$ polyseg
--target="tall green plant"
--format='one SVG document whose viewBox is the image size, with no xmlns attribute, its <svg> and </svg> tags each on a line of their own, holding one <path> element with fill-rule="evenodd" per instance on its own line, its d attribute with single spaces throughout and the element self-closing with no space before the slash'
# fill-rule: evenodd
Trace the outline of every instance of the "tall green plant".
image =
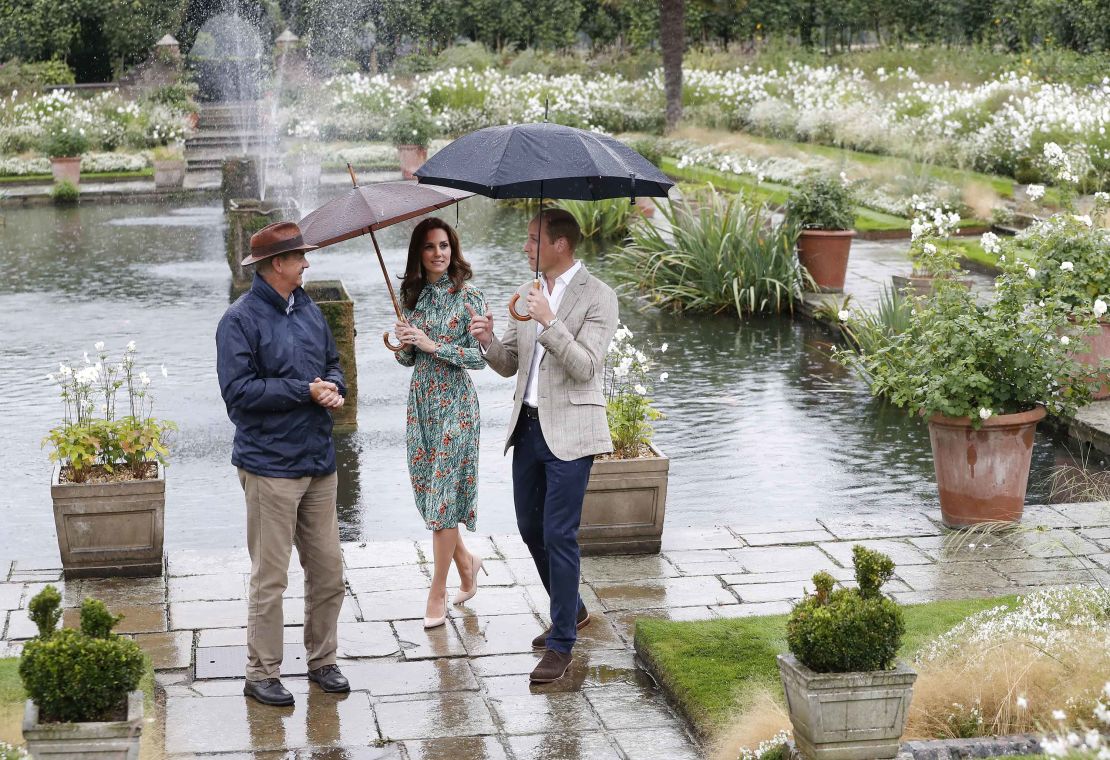
<svg viewBox="0 0 1110 760">
<path fill-rule="evenodd" d="M 555 206 L 568 211 L 578 223 L 584 238 L 595 239 L 603 242 L 616 241 L 627 237 L 632 216 L 636 211 L 636 206 L 630 202 L 628 198 L 614 198 L 595 201 L 561 200 Z"/>
<path fill-rule="evenodd" d="M 743 315 L 791 311 L 808 276 L 798 264 L 794 252 L 798 231 L 792 223 L 773 223 L 768 208 L 739 196 L 725 196 L 712 188 L 686 202 L 660 205 L 665 226 L 645 221 L 632 225 L 632 242 L 616 255 L 618 278 L 642 291 L 656 304 L 682 310 Z"/>
<path fill-rule="evenodd" d="M 806 180 L 788 201 L 785 207 L 786 217 L 803 229 L 828 230 L 850 230 L 854 223 L 854 197 L 850 189 L 838 180 L 827 177 Z"/>
</svg>

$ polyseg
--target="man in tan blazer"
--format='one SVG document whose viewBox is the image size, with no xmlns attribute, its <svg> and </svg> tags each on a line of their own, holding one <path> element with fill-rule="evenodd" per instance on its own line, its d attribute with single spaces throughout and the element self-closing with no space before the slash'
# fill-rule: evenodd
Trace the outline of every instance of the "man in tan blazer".
<svg viewBox="0 0 1110 760">
<path fill-rule="evenodd" d="M 551 628 L 533 641 L 534 648 L 547 650 L 529 678 L 541 684 L 561 678 L 569 666 L 577 630 L 590 621 L 579 595 L 580 556 L 577 538 L 583 501 L 594 455 L 612 451 L 603 390 L 604 364 L 607 348 L 618 326 L 618 304 L 614 290 L 590 274 L 573 256 L 582 233 L 571 214 L 562 210 L 542 211 L 541 289 L 535 289 L 531 280 L 518 290 L 522 302 L 526 302 L 531 321 L 510 323 L 500 340 L 493 333 L 492 316 L 472 314 L 470 331 L 478 340 L 488 365 L 504 377 L 518 376 L 505 451 L 513 447 L 514 497 L 518 526 L 550 598 Z M 531 221 L 525 250 L 534 271 L 540 241 L 541 215 Z"/>
</svg>

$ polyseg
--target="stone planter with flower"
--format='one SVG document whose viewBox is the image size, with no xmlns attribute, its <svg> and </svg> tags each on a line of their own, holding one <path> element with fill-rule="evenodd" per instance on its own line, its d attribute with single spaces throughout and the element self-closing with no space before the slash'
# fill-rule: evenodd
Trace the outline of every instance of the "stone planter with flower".
<svg viewBox="0 0 1110 760">
<path fill-rule="evenodd" d="M 97 358 L 76 369 L 63 364 L 48 379 L 60 385 L 65 412 L 62 424 L 50 431 L 43 443 L 52 445 L 51 458 L 54 462 L 51 490 L 59 548 L 65 577 L 158 576 L 162 574 L 164 526 L 166 435 L 175 425 L 152 417 L 151 377 L 135 369 L 135 344 L 130 342 L 120 363 L 110 363 L 102 342 L 96 344 Z"/>
<path fill-rule="evenodd" d="M 854 199 L 851 191 L 842 181 L 828 177 L 807 180 L 787 202 L 785 209 L 787 219 L 801 229 L 797 243 L 798 261 L 809 273 L 818 292 L 843 292 L 844 284 L 852 239 L 854 235 Z"/>
<path fill-rule="evenodd" d="M 633 334 L 623 325 L 618 330 L 608 350 L 605 373 L 605 390 L 609 428 L 615 446 L 612 454 L 595 458 L 585 496 L 578 541 L 584 555 L 654 553 L 660 549 L 665 513 L 669 466 L 669 459 L 653 443 L 651 421 L 663 416 L 652 406 L 649 396 L 653 381 L 664 382 L 667 376 L 665 372 L 655 376 L 652 360 L 632 344 Z M 658 352 L 665 353 L 667 346 L 664 342 Z"/>
<path fill-rule="evenodd" d="M 80 128 L 61 124 L 53 124 L 47 132 L 41 148 L 50 158 L 53 179 L 56 185 L 68 183 L 77 188 L 80 182 L 81 155 L 89 149 L 89 141 Z"/>
<path fill-rule="evenodd" d="M 404 180 L 413 180 L 415 171 L 427 161 L 427 148 L 435 131 L 435 126 L 428 114 L 415 105 L 408 105 L 395 115 L 389 126 L 388 137 L 397 148 L 400 167 Z"/>
<path fill-rule="evenodd" d="M 1096 330 L 1094 306 L 1079 314 L 1057 295 L 1044 293 L 1038 285 L 1037 270 L 1014 256 L 1001 256 L 994 301 L 981 306 L 969 290 L 957 281 L 958 271 L 945 264 L 945 251 L 923 252 L 930 270 L 937 275 L 931 298 L 918 298 L 903 331 L 881 336 L 866 350 L 840 349 L 836 357 L 861 373 L 875 393 L 928 419 L 943 522 L 953 528 L 988 522 L 1015 522 L 1021 519 L 1028 479 L 1035 428 L 1046 412 L 1065 416 L 1090 399 L 1090 385 L 1100 370 L 1078 362 L 1068 344 Z M 860 316 L 843 315 L 850 331 L 867 329 Z"/>
</svg>

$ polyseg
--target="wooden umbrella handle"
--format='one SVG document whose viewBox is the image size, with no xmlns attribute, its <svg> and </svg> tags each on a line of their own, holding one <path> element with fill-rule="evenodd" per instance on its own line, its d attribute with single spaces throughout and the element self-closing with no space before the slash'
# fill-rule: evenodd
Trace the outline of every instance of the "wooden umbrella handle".
<svg viewBox="0 0 1110 760">
<path fill-rule="evenodd" d="M 370 234 L 386 285 L 398 320 L 407 323 L 402 311 L 386 267 L 374 232 L 370 229 Z M 395 353 L 401 351 L 405 347 L 403 343 L 391 344 L 390 335 L 388 331 L 383 333 L 383 341 L 385 346 L 391 351 Z"/>
<path fill-rule="evenodd" d="M 512 297 L 509 303 L 508 310 L 511 317 L 516 320 L 522 322 L 529 321 L 533 318 L 527 314 L 521 315 L 515 310 L 515 306 L 520 297 L 519 292 Z M 538 290 L 540 289 L 540 283 L 537 278 L 533 283 L 533 289 Z"/>
<path fill-rule="evenodd" d="M 391 343 L 390 333 L 387 331 L 383 333 L 383 341 L 386 348 L 395 353 L 399 352 L 405 348 L 404 343 L 398 343 L 396 346 Z"/>
</svg>

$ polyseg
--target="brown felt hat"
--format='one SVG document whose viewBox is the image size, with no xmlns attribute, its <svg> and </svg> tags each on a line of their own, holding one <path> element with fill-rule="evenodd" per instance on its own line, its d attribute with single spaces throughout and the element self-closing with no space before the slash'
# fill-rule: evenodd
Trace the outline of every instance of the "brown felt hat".
<svg viewBox="0 0 1110 760">
<path fill-rule="evenodd" d="M 272 223 L 251 236 L 250 243 L 251 254 L 240 263 L 244 266 L 251 265 L 264 259 L 280 254 L 300 251 L 304 252 L 315 250 L 318 246 L 305 244 L 300 229 L 296 223 L 287 221 Z"/>
</svg>

